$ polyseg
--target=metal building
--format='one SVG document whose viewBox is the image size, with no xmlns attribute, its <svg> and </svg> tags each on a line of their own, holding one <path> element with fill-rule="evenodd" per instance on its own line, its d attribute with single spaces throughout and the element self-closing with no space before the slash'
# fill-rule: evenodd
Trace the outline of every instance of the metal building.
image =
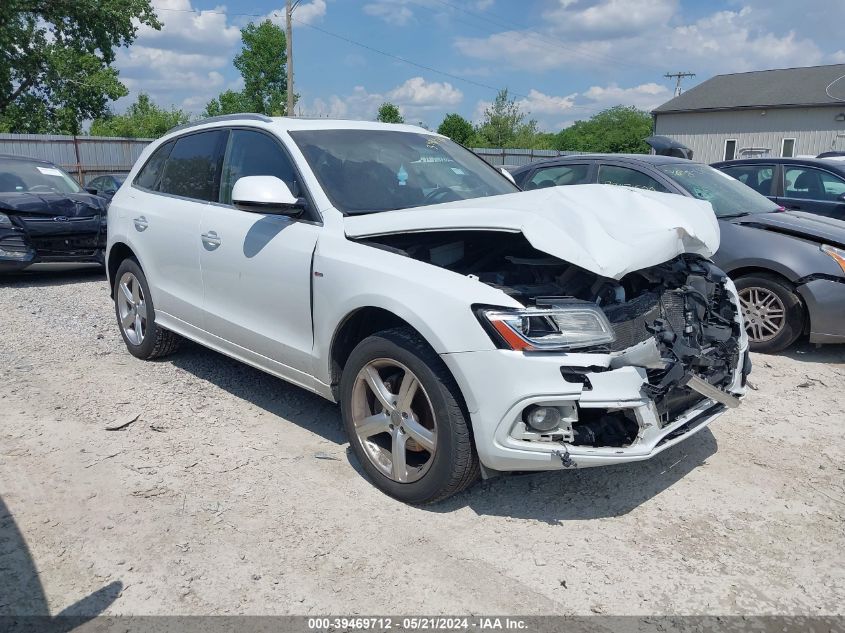
<svg viewBox="0 0 845 633">
<path fill-rule="evenodd" d="M 824 151 L 845 151 L 845 64 L 770 70 L 714 76 L 653 110 L 655 134 L 667 136 L 691 148 L 697 161 L 706 162 L 763 156 L 815 156 Z"/>
</svg>

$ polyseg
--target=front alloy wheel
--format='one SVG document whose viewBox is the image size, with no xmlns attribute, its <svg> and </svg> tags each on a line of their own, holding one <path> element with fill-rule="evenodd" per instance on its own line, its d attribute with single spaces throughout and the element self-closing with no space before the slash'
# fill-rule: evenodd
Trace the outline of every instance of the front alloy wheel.
<svg viewBox="0 0 845 633">
<path fill-rule="evenodd" d="M 745 328 L 748 335 L 750 348 L 753 352 L 771 353 L 781 351 L 793 343 L 801 334 L 804 329 L 805 318 L 803 305 L 792 284 L 787 280 L 768 273 L 753 273 L 736 278 L 735 282 L 740 302 Z"/>
<path fill-rule="evenodd" d="M 739 296 L 747 333 L 750 340 L 756 343 L 769 341 L 775 338 L 784 327 L 786 314 L 784 304 L 774 292 L 768 289 L 752 286 L 739 291 Z"/>
<path fill-rule="evenodd" d="M 396 482 L 405 483 L 416 481 L 426 474 L 433 460 L 436 450 L 436 423 L 432 404 L 416 375 L 398 361 L 381 358 L 367 363 L 358 373 L 352 395 L 352 417 L 357 439 L 369 461 L 387 477 Z"/>
<path fill-rule="evenodd" d="M 462 395 L 454 379 L 441 358 L 416 331 L 408 327 L 398 327 L 375 333 L 358 343 L 347 359 L 341 375 L 339 396 L 343 420 L 351 450 L 372 482 L 384 492 L 407 503 L 419 504 L 435 502 L 457 493 L 472 484 L 479 477 L 479 464 Z"/>
</svg>

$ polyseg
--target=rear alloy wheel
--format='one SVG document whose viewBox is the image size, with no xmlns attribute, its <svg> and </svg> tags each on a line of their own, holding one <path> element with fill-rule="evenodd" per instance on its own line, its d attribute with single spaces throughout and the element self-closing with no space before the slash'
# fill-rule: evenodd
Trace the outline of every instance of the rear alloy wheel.
<svg viewBox="0 0 845 633">
<path fill-rule="evenodd" d="M 751 350 L 757 352 L 775 352 L 783 350 L 794 342 L 803 330 L 803 310 L 800 300 L 786 281 L 763 275 L 753 275 L 739 278 L 736 282 L 746 330 L 749 340 Z"/>
<path fill-rule="evenodd" d="M 128 350 L 132 355 L 142 359 L 151 359 L 167 355 L 176 350 L 181 339 L 178 335 L 157 325 L 154 307 L 145 275 L 137 261 L 133 259 L 125 259 L 120 265 L 115 273 L 113 292 L 116 316 L 122 337 Z"/>
<path fill-rule="evenodd" d="M 340 386 L 340 401 L 344 425 L 354 454 L 373 483 L 387 494 L 407 503 L 420 504 L 438 501 L 463 490 L 478 478 L 480 468 L 461 394 L 453 378 L 440 357 L 412 328 L 402 327 L 376 333 L 361 341 L 351 353 L 344 366 Z"/>
<path fill-rule="evenodd" d="M 119 292 L 116 298 L 119 322 L 123 333 L 127 340 L 133 345 L 138 346 L 142 344 L 147 326 L 148 316 L 148 311 L 143 290 L 139 281 L 132 272 L 126 271 L 121 277 L 118 283 Z"/>
</svg>

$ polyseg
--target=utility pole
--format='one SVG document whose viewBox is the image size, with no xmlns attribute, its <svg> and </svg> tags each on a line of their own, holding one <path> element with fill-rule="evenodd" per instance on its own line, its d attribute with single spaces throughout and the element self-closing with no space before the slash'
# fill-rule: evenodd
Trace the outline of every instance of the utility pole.
<svg viewBox="0 0 845 633">
<path fill-rule="evenodd" d="M 295 117 L 294 106 L 294 92 L 293 61 L 292 32 L 292 17 L 293 11 L 300 0 L 286 0 L 286 37 L 287 75 L 287 98 L 286 115 L 290 117 Z"/>
<path fill-rule="evenodd" d="M 681 83 L 683 79 L 688 77 L 691 78 L 696 76 L 696 74 L 691 72 L 677 72 L 675 73 L 666 73 L 664 76 L 665 78 L 670 79 L 675 78 L 676 80 L 675 97 L 679 96 L 682 92 Z"/>
</svg>

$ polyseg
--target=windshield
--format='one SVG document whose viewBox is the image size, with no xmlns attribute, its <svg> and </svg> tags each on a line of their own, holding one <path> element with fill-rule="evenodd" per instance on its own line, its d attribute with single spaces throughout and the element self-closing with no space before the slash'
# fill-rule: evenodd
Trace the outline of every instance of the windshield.
<svg viewBox="0 0 845 633">
<path fill-rule="evenodd" d="M 6 159 L 0 159 L 0 193 L 57 193 L 61 194 L 70 193 L 81 193 L 81 187 L 64 171 L 50 164 Z"/>
<path fill-rule="evenodd" d="M 320 130 L 291 132 L 291 136 L 299 147 L 324 190 L 336 208 L 347 215 L 386 211 L 519 192 L 518 188 L 494 168 L 468 150 L 447 139 L 427 134 L 386 130 Z"/>
<path fill-rule="evenodd" d="M 731 177 L 709 166 L 695 163 L 685 164 L 670 163 L 656 167 L 696 198 L 710 202 L 717 217 L 731 217 L 749 214 L 771 212 L 780 208 L 764 196 Z"/>
</svg>

